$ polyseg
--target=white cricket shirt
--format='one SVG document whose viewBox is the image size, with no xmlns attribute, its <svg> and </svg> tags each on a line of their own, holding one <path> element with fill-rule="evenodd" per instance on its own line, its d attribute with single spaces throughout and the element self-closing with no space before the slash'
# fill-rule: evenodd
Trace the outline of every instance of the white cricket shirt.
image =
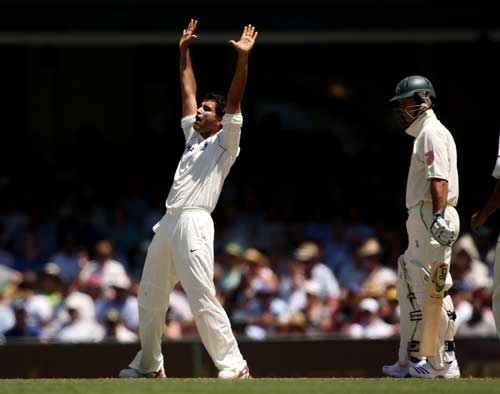
<svg viewBox="0 0 500 394">
<path fill-rule="evenodd" d="M 499 148 L 496 162 L 494 170 L 492 176 L 498 179 L 500 179 L 500 133 L 499 136 Z"/>
<path fill-rule="evenodd" d="M 415 138 L 408 177 L 406 193 L 406 207 L 409 209 L 417 205 L 422 202 L 432 203 L 432 199 L 430 189 L 430 181 L 434 178 L 443 179 L 448 181 L 448 205 L 456 206 L 458 202 L 459 188 L 456 145 L 452 136 L 445 126 L 438 119 L 431 108 L 423 113 L 404 131 Z"/>
<path fill-rule="evenodd" d="M 224 181 L 239 153 L 239 145 L 243 120 L 242 113 L 238 114 L 225 114 L 222 121 L 222 129 L 211 137 L 204 139 L 193 127 L 196 118 L 195 114 L 184 117 L 181 121 L 181 126 L 184 132 L 186 143 L 185 149 L 176 170 L 173 183 L 166 201 L 166 209 L 179 208 L 201 208 L 211 212 L 215 209 Z"/>
</svg>

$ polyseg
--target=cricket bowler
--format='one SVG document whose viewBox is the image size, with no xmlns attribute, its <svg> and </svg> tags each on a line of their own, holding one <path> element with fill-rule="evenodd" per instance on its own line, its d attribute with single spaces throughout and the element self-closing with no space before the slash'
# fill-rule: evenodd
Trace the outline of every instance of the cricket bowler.
<svg viewBox="0 0 500 394">
<path fill-rule="evenodd" d="M 214 226 L 211 216 L 219 197 L 225 179 L 238 155 L 242 123 L 241 105 L 247 81 L 249 55 L 258 34 L 252 25 L 245 26 L 239 41 L 230 40 L 237 53 L 236 67 L 227 98 L 227 104 L 221 95 L 207 94 L 198 108 L 196 97 L 196 83 L 190 57 L 189 46 L 196 37 L 197 21 L 192 19 L 180 38 L 180 77 L 183 115 L 181 124 L 185 137 L 185 149 L 178 165 L 166 203 L 167 212 L 153 228 L 155 234 L 148 250 L 139 290 L 140 339 L 141 349 L 127 369 L 120 370 L 119 376 L 124 378 L 165 377 L 161 343 L 170 294 L 179 279 L 186 293 L 202 342 L 219 371 L 218 377 L 225 379 L 250 378 L 249 369 L 240 352 L 226 313 L 217 299 L 213 281 L 214 269 Z"/>
<path fill-rule="evenodd" d="M 499 148 L 495 166 L 492 176 L 497 179 L 496 185 L 484 207 L 478 212 L 474 213 L 471 219 L 471 229 L 477 233 L 492 213 L 493 214 L 500 206 L 500 135 L 499 137 Z M 498 335 L 500 338 L 500 236 L 497 242 L 494 267 L 494 273 L 492 295 L 492 306 Z"/>
<path fill-rule="evenodd" d="M 410 76 L 398 82 L 395 95 L 390 101 L 406 133 L 415 138 L 413 148 L 406 189 L 408 248 L 398 261 L 398 274 L 397 293 L 400 306 L 400 335 L 399 358 L 395 364 L 383 366 L 383 374 L 394 377 L 404 377 L 409 376 L 427 378 L 458 378 L 460 373 L 454 350 L 455 320 L 456 316 L 451 298 L 446 292 L 452 285 L 449 269 L 451 254 L 451 247 L 459 234 L 459 217 L 455 207 L 458 201 L 458 179 L 456 146 L 452 135 L 436 116 L 433 110 L 436 99 L 436 93 L 430 81 L 422 76 Z"/>
</svg>

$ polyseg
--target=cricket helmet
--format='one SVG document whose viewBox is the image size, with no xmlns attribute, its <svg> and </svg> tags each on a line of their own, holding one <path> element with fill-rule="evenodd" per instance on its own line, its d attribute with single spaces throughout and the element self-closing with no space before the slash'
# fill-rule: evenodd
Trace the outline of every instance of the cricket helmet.
<svg viewBox="0 0 500 394">
<path fill-rule="evenodd" d="M 395 91 L 395 95 L 389 101 L 393 103 L 402 99 L 407 98 L 413 97 L 415 98 L 430 97 L 433 103 L 436 99 L 436 94 L 434 89 L 431 83 L 427 78 L 420 76 L 408 76 L 400 81 L 397 85 Z"/>
</svg>

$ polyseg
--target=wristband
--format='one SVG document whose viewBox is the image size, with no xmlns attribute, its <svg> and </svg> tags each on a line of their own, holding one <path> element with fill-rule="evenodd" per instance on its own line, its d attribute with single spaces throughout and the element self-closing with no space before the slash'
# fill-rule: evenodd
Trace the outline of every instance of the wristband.
<svg viewBox="0 0 500 394">
<path fill-rule="evenodd" d="M 445 218 L 444 217 L 444 211 L 440 210 L 433 213 L 434 218 L 441 217 Z"/>
</svg>

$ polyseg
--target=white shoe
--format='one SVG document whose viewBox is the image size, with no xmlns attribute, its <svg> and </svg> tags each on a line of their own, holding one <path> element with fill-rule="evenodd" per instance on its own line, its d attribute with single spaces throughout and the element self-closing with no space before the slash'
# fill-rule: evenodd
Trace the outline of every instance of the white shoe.
<svg viewBox="0 0 500 394">
<path fill-rule="evenodd" d="M 221 370 L 218 375 L 218 378 L 223 379 L 250 379 L 251 377 L 249 372 L 249 368 L 246 366 L 241 370 L 240 371 L 234 370 Z"/>
<path fill-rule="evenodd" d="M 131 368 L 122 369 L 119 373 L 119 377 L 122 378 L 166 378 L 166 375 L 163 367 L 158 370 L 159 371 L 148 373 L 142 373 L 135 369 Z"/>
<path fill-rule="evenodd" d="M 412 377 L 426 378 L 430 379 L 439 377 L 447 379 L 452 379 L 460 377 L 460 370 L 456 359 L 450 363 L 445 363 L 445 368 L 438 370 L 436 369 L 428 362 L 421 366 L 414 367 L 410 367 L 409 372 Z"/>
<path fill-rule="evenodd" d="M 404 378 L 409 376 L 409 367 L 416 367 L 424 365 L 426 362 L 425 360 L 421 360 L 416 363 L 410 361 L 408 366 L 402 366 L 398 361 L 393 364 L 389 365 L 383 365 L 382 371 L 384 375 L 396 378 Z"/>
</svg>

